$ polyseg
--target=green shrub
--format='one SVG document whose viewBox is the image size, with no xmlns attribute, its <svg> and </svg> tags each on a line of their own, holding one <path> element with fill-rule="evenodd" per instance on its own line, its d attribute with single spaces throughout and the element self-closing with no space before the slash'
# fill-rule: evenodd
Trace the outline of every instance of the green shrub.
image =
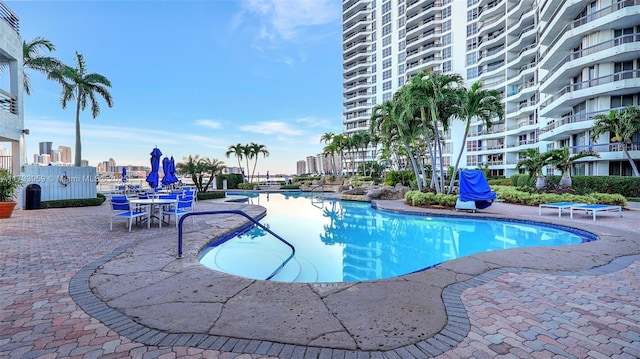
<svg viewBox="0 0 640 359">
<path fill-rule="evenodd" d="M 617 194 L 593 193 L 586 195 L 571 194 L 567 193 L 563 194 L 547 193 L 532 193 L 508 186 L 492 186 L 492 189 L 498 193 L 498 198 L 503 200 L 508 203 L 522 204 L 532 206 L 536 206 L 540 204 L 558 202 L 573 202 L 591 204 L 602 204 L 626 206 L 627 202 L 624 196 Z"/>
<path fill-rule="evenodd" d="M 433 206 L 435 205 L 447 207 L 455 207 L 458 196 L 451 194 L 437 194 L 429 192 L 410 191 L 405 194 L 405 203 L 415 206 Z"/>
<path fill-rule="evenodd" d="M 314 181 L 319 180 L 322 178 L 319 176 L 309 176 L 305 177 L 295 177 L 292 179 L 292 183 L 302 182 L 309 181 Z"/>
<path fill-rule="evenodd" d="M 216 182 L 217 188 L 223 188 L 223 180 L 226 179 L 227 181 L 227 188 L 230 189 L 238 189 L 238 185 L 243 183 L 244 182 L 243 177 L 241 174 L 226 174 L 224 175 L 220 175 L 216 176 Z"/>
<path fill-rule="evenodd" d="M 497 179 L 489 179 L 488 182 L 490 186 L 499 185 L 505 186 L 509 186 L 512 185 L 511 179 L 499 178 L 495 178 Z"/>
<path fill-rule="evenodd" d="M 101 205 L 106 199 L 105 195 L 98 193 L 96 198 L 67 199 L 59 200 L 41 201 L 40 208 L 44 209 L 49 208 L 63 208 L 76 207 L 97 206 Z"/>
<path fill-rule="evenodd" d="M 296 184 L 291 184 L 293 185 L 284 185 L 280 187 L 280 189 L 285 190 L 295 190 L 300 189 L 300 185 Z"/>
<path fill-rule="evenodd" d="M 415 180 L 415 174 L 411 171 L 390 171 L 386 176 L 383 182 L 384 185 L 389 186 L 394 186 L 399 183 L 405 186 L 410 186 L 411 182 Z"/>
<path fill-rule="evenodd" d="M 247 190 L 252 190 L 256 188 L 257 183 L 241 183 L 237 184 L 237 186 L 238 189 Z"/>
<path fill-rule="evenodd" d="M 207 192 L 198 192 L 196 196 L 198 200 L 207 200 L 212 199 L 225 198 L 227 194 L 223 191 L 209 191 Z"/>
</svg>

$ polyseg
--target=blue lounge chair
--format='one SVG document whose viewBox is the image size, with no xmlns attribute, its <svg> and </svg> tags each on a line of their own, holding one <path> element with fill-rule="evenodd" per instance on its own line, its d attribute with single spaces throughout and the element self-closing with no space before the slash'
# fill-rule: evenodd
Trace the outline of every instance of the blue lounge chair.
<svg viewBox="0 0 640 359">
<path fill-rule="evenodd" d="M 459 197 L 456 203 L 456 211 L 460 209 L 472 210 L 474 212 L 478 209 L 484 209 L 490 206 L 496 198 L 496 193 L 492 191 L 481 170 L 465 170 L 460 171 L 459 188 Z"/>
</svg>

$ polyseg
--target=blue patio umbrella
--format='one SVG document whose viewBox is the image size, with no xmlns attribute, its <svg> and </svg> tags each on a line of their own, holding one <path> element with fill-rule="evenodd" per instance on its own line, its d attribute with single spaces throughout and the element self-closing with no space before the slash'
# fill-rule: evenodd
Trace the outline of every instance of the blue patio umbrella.
<svg viewBox="0 0 640 359">
<path fill-rule="evenodd" d="M 171 165 L 170 169 L 170 173 L 175 184 L 176 183 L 180 181 L 176 175 L 176 172 L 175 161 L 173 156 L 171 156 L 170 161 L 170 165 Z"/>
<path fill-rule="evenodd" d="M 154 148 L 150 155 L 151 155 L 150 161 L 151 165 L 151 171 L 147 177 L 146 180 L 150 187 L 154 189 L 158 187 L 159 181 L 159 168 L 160 160 L 162 153 L 158 148 Z"/>
<path fill-rule="evenodd" d="M 122 169 L 122 173 L 121 178 L 122 176 L 122 181 L 123 183 L 127 181 L 127 172 L 126 167 L 123 166 Z"/>
<path fill-rule="evenodd" d="M 162 184 L 163 186 L 167 186 L 177 182 L 177 177 L 171 173 L 176 171 L 172 169 L 172 166 L 171 161 L 168 157 L 164 157 L 162 161 L 162 166 L 164 175 L 162 180 Z"/>
</svg>

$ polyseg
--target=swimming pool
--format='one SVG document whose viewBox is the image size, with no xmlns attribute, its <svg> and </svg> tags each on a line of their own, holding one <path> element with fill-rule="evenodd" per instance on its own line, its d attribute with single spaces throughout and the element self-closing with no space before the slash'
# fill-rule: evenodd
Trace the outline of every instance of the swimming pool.
<svg viewBox="0 0 640 359">
<path fill-rule="evenodd" d="M 577 231 L 549 225 L 511 221 L 469 218 L 399 214 L 373 209 L 369 203 L 313 199 L 302 193 L 250 193 L 249 203 L 261 205 L 267 208 L 267 215 L 260 222 L 296 247 L 295 257 L 272 280 L 294 282 L 348 282 L 388 278 L 422 270 L 446 261 L 481 252 L 518 247 L 563 245 L 579 243 L 595 239 Z M 200 254 L 200 262 L 209 268 L 253 279 L 264 279 L 290 255 L 290 249 L 274 237 L 258 227 L 253 227 L 241 235 L 233 238 L 223 238 L 213 242 Z"/>
</svg>

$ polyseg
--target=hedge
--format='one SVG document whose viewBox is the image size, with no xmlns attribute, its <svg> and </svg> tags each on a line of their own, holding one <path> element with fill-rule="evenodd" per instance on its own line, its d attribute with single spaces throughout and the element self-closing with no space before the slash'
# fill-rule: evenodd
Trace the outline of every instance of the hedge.
<svg viewBox="0 0 640 359">
<path fill-rule="evenodd" d="M 244 183 L 243 176 L 240 174 L 226 174 L 224 175 L 220 175 L 216 176 L 216 187 L 219 188 L 223 188 L 223 180 L 226 179 L 227 181 L 227 188 L 230 189 L 238 189 L 238 184 Z"/>
<path fill-rule="evenodd" d="M 198 192 L 196 196 L 198 200 L 206 200 L 213 199 L 223 198 L 227 197 L 225 191 L 210 191 L 206 192 Z"/>
<path fill-rule="evenodd" d="M 107 199 L 104 195 L 98 192 L 97 197 L 93 198 L 68 199 L 60 200 L 41 201 L 40 206 L 41 209 L 54 208 L 61 208 L 80 207 L 95 206 L 99 206 Z"/>
</svg>

